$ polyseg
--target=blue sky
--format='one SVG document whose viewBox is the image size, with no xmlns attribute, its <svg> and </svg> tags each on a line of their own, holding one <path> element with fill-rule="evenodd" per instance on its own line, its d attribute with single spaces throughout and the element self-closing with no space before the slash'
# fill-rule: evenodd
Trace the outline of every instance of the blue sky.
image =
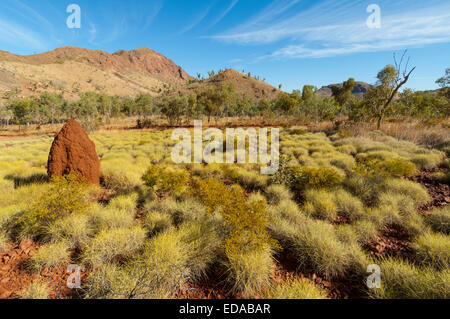
<svg viewBox="0 0 450 319">
<path fill-rule="evenodd" d="M 38 53 L 69 45 L 104 50 L 111 53 L 121 49 L 129 50 L 146 46 L 162 53 L 184 68 L 189 73 L 195 76 L 197 72 L 204 74 L 210 69 L 234 68 L 240 71 L 244 70 L 265 79 L 273 85 L 282 84 L 285 91 L 300 88 L 305 84 L 320 86 L 343 81 L 350 77 L 374 84 L 376 74 L 383 66 L 393 62 L 392 52 L 407 49 L 413 66 L 418 66 L 407 86 L 417 90 L 437 88 L 435 80 L 444 74 L 445 68 L 450 67 L 450 0 L 429 0 L 425 1 L 403 0 L 390 1 L 382 0 L 355 1 L 270 0 L 103 0 L 2 0 L 0 4 L 0 49 L 18 54 L 29 54 Z M 81 7 L 81 29 L 69 29 L 66 25 L 67 16 L 66 7 L 73 2 Z M 369 28 L 365 21 L 372 14 L 365 9 L 371 4 L 377 4 L 381 10 L 381 28 Z"/>
</svg>

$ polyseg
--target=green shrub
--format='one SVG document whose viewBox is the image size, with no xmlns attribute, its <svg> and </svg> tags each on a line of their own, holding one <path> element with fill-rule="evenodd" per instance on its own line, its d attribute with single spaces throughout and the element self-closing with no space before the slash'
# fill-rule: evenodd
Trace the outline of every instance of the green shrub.
<svg viewBox="0 0 450 319">
<path fill-rule="evenodd" d="M 49 299 L 50 295 L 50 289 L 48 285 L 41 280 L 40 280 L 32 282 L 32 283 L 24 290 L 19 293 L 18 296 L 20 299 L 37 300 Z"/>
<path fill-rule="evenodd" d="M 432 154 L 419 154 L 414 156 L 410 158 L 410 161 L 417 165 L 420 169 L 431 169 L 437 167 L 443 159 L 443 158 L 442 154 L 434 154 L 430 153 Z"/>
<path fill-rule="evenodd" d="M 307 269 L 312 270 L 316 273 L 330 277 L 335 277 L 344 275 L 348 270 L 352 261 L 346 245 L 339 241 L 335 233 L 332 225 L 322 221 L 316 220 L 312 220 L 299 225 L 295 225 L 287 221 L 280 221 L 271 226 L 272 231 L 284 250 L 288 252 L 296 259 L 298 266 L 302 269 Z"/>
<path fill-rule="evenodd" d="M 272 220 L 278 220 L 283 219 L 288 220 L 294 223 L 300 223 L 306 218 L 298 206 L 297 203 L 291 200 L 282 200 L 278 205 L 274 206 L 268 206 L 268 213 Z"/>
<path fill-rule="evenodd" d="M 128 228 L 133 226 L 135 222 L 135 218 L 128 212 L 123 210 L 111 209 L 108 207 L 104 207 L 99 205 L 95 209 L 91 210 L 89 214 L 93 229 L 97 232 L 105 230 L 121 228 Z"/>
<path fill-rule="evenodd" d="M 233 284 L 233 291 L 242 293 L 244 297 L 253 297 L 255 294 L 268 286 L 270 282 L 270 275 L 273 263 L 272 256 L 272 252 L 270 248 L 267 248 L 260 250 L 240 251 L 229 256 L 228 261 L 226 265 L 228 273 L 228 280 Z"/>
<path fill-rule="evenodd" d="M 426 265 L 442 269 L 448 269 L 450 265 L 450 238 L 446 235 L 437 233 L 427 232 L 420 236 L 415 239 L 413 245 L 416 255 L 417 261 Z"/>
<path fill-rule="evenodd" d="M 350 221 L 354 221 L 362 216 L 364 212 L 364 206 L 360 200 L 344 190 L 340 189 L 333 193 L 334 197 L 334 201 L 337 207 L 337 211 L 338 215 L 348 218 Z"/>
<path fill-rule="evenodd" d="M 189 179 L 189 174 L 186 170 L 177 168 L 172 166 L 162 165 L 151 165 L 144 174 L 142 178 L 144 185 L 151 188 L 158 193 L 168 193 L 176 196 L 184 194 L 186 192 Z"/>
<path fill-rule="evenodd" d="M 170 216 L 171 220 L 174 225 L 178 225 L 183 223 L 187 221 L 192 221 L 204 217 L 206 213 L 205 207 L 200 203 L 192 199 L 188 199 L 180 201 L 169 198 L 161 201 L 148 202 L 144 207 L 147 212 L 158 212 Z"/>
<path fill-rule="evenodd" d="M 143 219 L 143 224 L 144 226 L 148 231 L 151 236 L 155 235 L 159 233 L 167 230 L 172 227 L 172 217 L 169 215 L 161 212 L 155 211 L 151 211 L 147 213 L 146 213 Z"/>
<path fill-rule="evenodd" d="M 330 188 L 339 184 L 343 182 L 343 178 L 334 168 L 322 167 L 305 166 L 294 169 L 294 181 L 293 188 L 298 192 L 305 190 L 303 189 L 313 188 L 317 189 L 322 188 Z"/>
<path fill-rule="evenodd" d="M 243 187 L 248 188 L 253 190 L 258 189 L 264 189 L 267 184 L 269 179 L 267 175 L 261 175 L 259 171 L 251 170 L 247 170 L 243 168 L 238 167 L 223 166 L 224 177 L 238 183 Z"/>
<path fill-rule="evenodd" d="M 450 184 L 450 171 L 446 171 L 448 172 L 437 172 L 432 174 L 432 178 L 442 183 Z"/>
<path fill-rule="evenodd" d="M 129 256 L 139 250 L 143 246 L 146 235 L 145 230 L 137 226 L 132 228 L 120 228 L 103 231 L 101 232 L 90 242 L 85 251 L 84 260 L 95 268 L 99 267 L 119 256 L 125 257 Z"/>
<path fill-rule="evenodd" d="M 70 175 L 62 177 L 54 178 L 48 190 L 33 203 L 30 209 L 18 218 L 18 221 L 21 226 L 21 232 L 22 236 L 38 237 L 44 235 L 45 227 L 58 218 L 66 216 L 75 213 L 85 213 L 90 205 L 88 198 L 88 189 L 84 183 L 77 181 L 75 176 Z"/>
<path fill-rule="evenodd" d="M 142 184 L 140 176 L 137 172 L 131 171 L 126 168 L 123 168 L 122 165 L 117 165 L 105 166 L 102 162 L 102 182 L 106 189 L 111 190 L 116 193 L 127 193 L 135 191 L 140 188 Z"/>
<path fill-rule="evenodd" d="M 326 291 L 321 287 L 306 279 L 287 279 L 280 283 L 275 285 L 266 292 L 262 297 L 269 299 L 328 299 Z"/>
<path fill-rule="evenodd" d="M 449 235 L 450 233 L 450 206 L 446 206 L 442 208 L 436 208 L 429 213 L 430 214 L 425 217 L 425 222 L 436 232 L 440 232 L 444 234 Z"/>
<path fill-rule="evenodd" d="M 90 218 L 87 214 L 73 214 L 71 215 L 57 220 L 51 223 L 47 228 L 46 235 L 50 241 L 57 242 L 64 241 L 68 243 L 70 248 L 75 248 L 79 245 L 84 247 L 88 242 L 93 234 L 94 230 L 92 226 Z"/>
<path fill-rule="evenodd" d="M 307 214 L 312 216 L 316 218 L 324 219 L 333 220 L 337 217 L 338 207 L 335 202 L 335 196 L 330 192 L 323 190 L 319 190 L 311 189 L 304 192 L 305 203 L 303 207 L 303 211 Z"/>
<path fill-rule="evenodd" d="M 351 227 L 355 232 L 357 236 L 357 240 L 360 244 L 364 245 L 368 243 L 370 241 L 376 240 L 379 234 L 379 231 L 376 224 L 368 220 L 359 220 L 354 223 Z"/>
<path fill-rule="evenodd" d="M 412 163 L 406 160 L 396 157 L 392 158 L 382 159 L 373 158 L 369 157 L 370 158 L 362 158 L 358 159 L 357 165 L 355 171 L 357 175 L 362 176 L 368 178 L 384 178 L 391 177 L 412 176 L 416 171 L 416 166 Z"/>
<path fill-rule="evenodd" d="M 56 267 L 69 262 L 70 258 L 68 250 L 70 245 L 64 241 L 46 245 L 40 247 L 36 254 L 31 258 L 31 262 L 34 269 L 40 271 L 45 268 Z"/>
<path fill-rule="evenodd" d="M 276 205 L 285 200 L 290 200 L 292 199 L 292 195 L 289 189 L 287 188 L 283 185 L 277 184 L 273 184 L 266 188 L 265 193 L 268 200 L 268 203 L 272 205 Z"/>
<path fill-rule="evenodd" d="M 138 198 L 138 194 L 134 193 L 129 195 L 124 195 L 115 197 L 109 202 L 108 207 L 112 209 L 121 210 L 129 212 L 130 214 L 134 216 Z"/>
<path fill-rule="evenodd" d="M 381 271 L 381 289 L 369 289 L 369 296 L 373 298 L 394 299 L 446 299 L 450 298 L 450 291 L 448 285 L 450 278 L 450 273 L 448 270 L 438 271 L 428 268 L 421 268 L 413 265 L 407 261 L 389 258 L 382 261 L 380 265 Z"/>
<path fill-rule="evenodd" d="M 413 204 L 417 207 L 424 205 L 429 202 L 431 198 L 426 189 L 421 185 L 417 183 L 410 181 L 399 179 L 387 179 L 384 183 L 383 187 L 385 192 L 391 194 L 400 194 L 409 197 Z"/>
<path fill-rule="evenodd" d="M 374 180 L 359 176 L 353 176 L 348 178 L 344 182 L 344 186 L 355 196 L 362 200 L 366 205 L 370 206 L 376 203 L 377 198 L 379 190 L 379 185 Z"/>
</svg>

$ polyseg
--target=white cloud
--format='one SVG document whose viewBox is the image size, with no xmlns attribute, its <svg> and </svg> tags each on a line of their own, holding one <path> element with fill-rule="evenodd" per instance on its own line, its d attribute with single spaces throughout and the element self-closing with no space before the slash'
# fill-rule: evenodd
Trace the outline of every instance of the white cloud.
<svg viewBox="0 0 450 319">
<path fill-rule="evenodd" d="M 366 25 L 366 19 L 369 14 L 365 12 L 366 2 L 360 5 L 356 2 L 342 1 L 337 4 L 330 1 L 324 1 L 308 9 L 291 8 L 295 14 L 279 16 L 280 12 L 286 12 L 286 6 L 280 5 L 266 9 L 259 15 L 248 22 L 221 35 L 214 36 L 215 39 L 227 42 L 246 44 L 264 44 L 275 43 L 282 40 L 291 42 L 272 53 L 258 59 L 273 58 L 295 58 L 326 57 L 359 52 L 365 52 L 400 49 L 427 45 L 437 43 L 450 42 L 450 3 L 442 1 L 431 1 L 421 7 L 411 1 L 399 1 L 394 8 L 383 10 L 390 7 L 381 3 L 382 25 L 381 29 L 369 29 Z M 265 21 L 263 26 L 260 21 Z"/>
<path fill-rule="evenodd" d="M 0 43 L 13 43 L 17 45 L 25 46 L 29 46 L 38 49 L 42 49 L 46 47 L 43 41 L 38 34 L 33 31 L 29 29 L 6 20 L 0 18 Z"/>
</svg>

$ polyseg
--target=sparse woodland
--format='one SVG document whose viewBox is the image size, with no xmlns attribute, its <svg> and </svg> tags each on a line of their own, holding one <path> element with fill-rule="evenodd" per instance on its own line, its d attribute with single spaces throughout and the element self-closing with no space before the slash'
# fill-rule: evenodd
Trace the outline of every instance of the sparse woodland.
<svg viewBox="0 0 450 319">
<path fill-rule="evenodd" d="M 70 176 L 48 180 L 45 168 L 53 136 L 33 133 L 26 137 L 0 139 L 0 257 L 19 247 L 27 267 L 14 269 L 15 279 L 0 287 L 0 294 L 13 298 L 286 298 L 450 298 L 450 136 L 448 119 L 450 114 L 449 71 L 438 82 L 442 88 L 435 92 L 399 91 L 412 70 L 401 60 L 397 65 L 387 66 L 379 72 L 377 85 L 360 99 L 352 97 L 353 79 L 349 79 L 341 88 L 335 87 L 331 98 L 320 98 L 312 85 L 287 93 L 282 92 L 276 100 L 261 99 L 257 101 L 236 94 L 232 84 L 193 92 L 188 95 L 170 92 L 159 98 L 142 95 L 135 98 L 122 98 L 90 93 L 80 95 L 79 101 L 69 102 L 55 94 L 44 93 L 37 99 L 10 99 L 0 107 L 3 133 L 11 130 L 26 134 L 28 125 L 58 124 L 70 118 L 79 119 L 90 133 L 101 162 L 102 182 L 100 187 L 89 186 Z M 213 125 L 225 118 L 234 118 L 243 126 L 270 125 L 284 119 L 285 123 L 280 131 L 280 168 L 274 176 L 260 175 L 258 164 L 173 164 L 169 153 L 176 142 L 171 140 L 172 126 L 192 124 L 191 120 L 202 118 Z M 83 267 L 81 288 L 70 291 L 64 289 L 67 264 L 77 264 Z M 134 116 L 133 130 L 108 131 L 99 129 L 116 119 Z M 381 269 L 381 288 L 370 289 L 366 286 L 367 266 L 377 264 Z"/>
</svg>

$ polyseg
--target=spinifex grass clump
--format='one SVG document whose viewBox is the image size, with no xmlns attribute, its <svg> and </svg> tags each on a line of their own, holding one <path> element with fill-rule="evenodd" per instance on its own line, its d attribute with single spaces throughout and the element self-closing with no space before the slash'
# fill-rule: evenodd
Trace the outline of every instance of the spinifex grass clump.
<svg viewBox="0 0 450 319">
<path fill-rule="evenodd" d="M 63 217 L 76 213 L 80 214 L 85 213 L 91 204 L 88 197 L 89 193 L 89 189 L 84 183 L 79 181 L 72 175 L 53 178 L 47 191 L 38 198 L 25 213 L 18 217 L 18 222 L 20 226 L 20 231 L 21 235 L 36 237 L 43 235 L 45 227 L 57 219 Z"/>
<path fill-rule="evenodd" d="M 184 194 L 187 189 L 187 185 L 189 180 L 189 174 L 186 170 L 177 168 L 172 166 L 160 165 L 151 165 L 147 170 L 141 179 L 144 181 L 144 185 L 151 188 L 158 193 L 169 193 L 173 195 L 180 195 Z"/>
</svg>

